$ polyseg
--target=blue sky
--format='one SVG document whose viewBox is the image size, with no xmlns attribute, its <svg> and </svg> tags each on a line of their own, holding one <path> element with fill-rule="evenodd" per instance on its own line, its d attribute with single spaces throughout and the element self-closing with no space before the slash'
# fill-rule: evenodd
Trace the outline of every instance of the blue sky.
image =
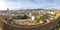
<svg viewBox="0 0 60 30">
<path fill-rule="evenodd" d="M 0 9 L 4 9 L 8 8 L 11 9 L 35 9 L 39 8 L 42 9 L 40 8 L 45 9 L 60 9 L 60 0 L 0 0 Z"/>
</svg>

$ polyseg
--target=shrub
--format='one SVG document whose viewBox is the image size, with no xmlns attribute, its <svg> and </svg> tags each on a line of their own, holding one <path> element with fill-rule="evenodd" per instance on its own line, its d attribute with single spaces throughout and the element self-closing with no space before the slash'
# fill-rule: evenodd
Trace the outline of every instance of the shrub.
<svg viewBox="0 0 60 30">
<path fill-rule="evenodd" d="M 28 19 L 28 17 L 29 16 L 25 15 L 21 18 L 24 19 Z"/>
<path fill-rule="evenodd" d="M 40 20 L 46 20 L 48 18 L 46 16 L 42 16 L 41 15 Z"/>
<path fill-rule="evenodd" d="M 2 17 L 6 20 L 7 20 L 7 17 Z"/>
<path fill-rule="evenodd" d="M 40 20 L 35 20 L 34 22 L 35 24 L 40 23 Z"/>
</svg>

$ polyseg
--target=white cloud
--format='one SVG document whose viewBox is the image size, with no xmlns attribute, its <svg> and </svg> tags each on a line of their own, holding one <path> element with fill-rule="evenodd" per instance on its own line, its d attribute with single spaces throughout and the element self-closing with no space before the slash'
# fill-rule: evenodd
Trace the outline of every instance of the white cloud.
<svg viewBox="0 0 60 30">
<path fill-rule="evenodd" d="M 53 1 L 52 0 L 48 0 L 48 1 L 47 0 L 34 0 L 32 1 L 32 0 L 0 0 L 0 9 L 6 9 L 6 8 L 10 8 L 10 9 L 27 9 L 28 8 L 30 9 L 30 8 L 32 9 L 35 8 L 36 9 L 36 8 L 44 8 L 44 9 L 46 8 L 46 9 L 52 9 L 52 8 L 55 8 L 55 9 L 60 9 L 60 4 L 59 3 L 60 1 L 59 0 L 53 0 Z M 52 4 L 51 1 L 52 1 Z M 56 7 L 57 7 L 57 8 Z"/>
</svg>

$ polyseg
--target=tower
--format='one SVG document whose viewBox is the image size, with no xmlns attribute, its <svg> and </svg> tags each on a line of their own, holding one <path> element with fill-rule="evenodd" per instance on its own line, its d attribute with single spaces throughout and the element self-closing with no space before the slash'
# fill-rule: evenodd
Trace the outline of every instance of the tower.
<svg viewBox="0 0 60 30">
<path fill-rule="evenodd" d="M 9 13 L 9 8 L 7 8 L 7 13 Z"/>
<path fill-rule="evenodd" d="M 7 8 L 7 11 L 9 11 L 9 8 Z"/>
</svg>

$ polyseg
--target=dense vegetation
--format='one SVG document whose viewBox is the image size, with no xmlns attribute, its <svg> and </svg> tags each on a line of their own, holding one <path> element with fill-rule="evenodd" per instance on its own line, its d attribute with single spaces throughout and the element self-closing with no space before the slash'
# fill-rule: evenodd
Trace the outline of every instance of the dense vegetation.
<svg viewBox="0 0 60 30">
<path fill-rule="evenodd" d="M 33 22 L 36 23 L 40 23 L 40 21 L 47 21 L 47 19 L 54 18 L 55 18 L 56 14 L 47 14 L 49 15 L 39 16 L 36 18 L 38 19 Z"/>
<path fill-rule="evenodd" d="M 47 19 L 47 17 L 45 16 L 41 16 L 37 17 L 38 19 L 33 22 L 36 23 L 40 23 L 40 21 L 43 21 Z"/>
<path fill-rule="evenodd" d="M 17 15 L 19 16 L 13 16 L 12 19 L 28 19 L 28 16 L 26 15 L 20 16 L 22 15 Z"/>
</svg>

